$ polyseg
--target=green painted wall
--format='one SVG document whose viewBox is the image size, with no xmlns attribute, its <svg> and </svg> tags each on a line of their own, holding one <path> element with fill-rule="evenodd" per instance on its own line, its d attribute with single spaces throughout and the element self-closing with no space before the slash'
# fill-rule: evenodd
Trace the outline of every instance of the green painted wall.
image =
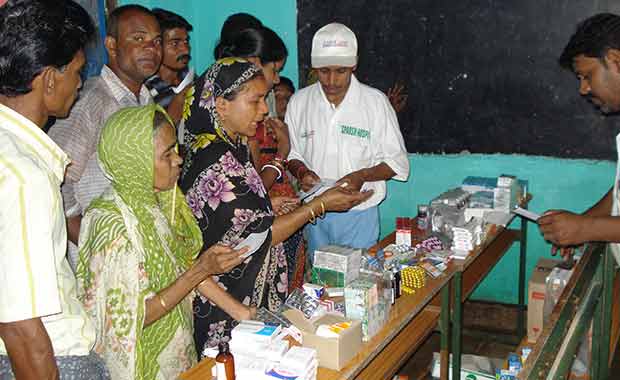
<svg viewBox="0 0 620 380">
<path fill-rule="evenodd" d="M 221 1 L 203 0 L 122 0 L 118 4 L 123 5 L 136 3 L 149 8 L 158 7 L 170 10 L 183 16 L 193 25 L 194 29 L 191 35 L 192 53 L 192 63 L 198 73 L 202 73 L 213 61 L 213 51 L 219 37 L 222 24 L 229 15 L 239 12 L 249 13 L 255 16 L 272 29 L 282 38 L 289 51 L 289 57 L 283 70 L 282 75 L 289 77 L 294 83 L 298 83 L 297 23 L 297 8 L 295 0 L 227 0 Z"/>
<path fill-rule="evenodd" d="M 468 176 L 497 176 L 501 174 L 511 174 L 530 181 L 528 192 L 534 196 L 529 209 L 541 213 L 547 209 L 558 208 L 581 212 L 600 199 L 613 183 L 615 172 L 615 163 L 607 161 L 573 160 L 521 155 L 484 155 L 478 154 L 446 155 L 410 154 L 411 170 L 410 180 L 405 183 L 394 181 L 388 182 L 388 197 L 380 206 L 382 236 L 394 230 L 395 216 L 415 216 L 418 204 L 427 203 L 442 191 L 459 186 L 463 179 Z M 518 247 L 516 243 L 475 292 L 474 298 L 495 300 L 501 302 L 517 302 L 518 268 Z M 539 257 L 550 257 L 550 245 L 545 242 L 534 224 L 529 223 L 528 234 L 527 278 Z"/>
</svg>

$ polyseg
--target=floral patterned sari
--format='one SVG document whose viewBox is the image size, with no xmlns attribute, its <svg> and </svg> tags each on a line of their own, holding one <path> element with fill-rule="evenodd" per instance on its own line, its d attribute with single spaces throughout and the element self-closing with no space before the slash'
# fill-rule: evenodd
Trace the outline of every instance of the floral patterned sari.
<svg viewBox="0 0 620 380">
<path fill-rule="evenodd" d="M 271 228 L 274 218 L 270 201 L 259 175 L 252 164 L 247 146 L 242 140 L 233 141 L 219 126 L 219 120 L 215 107 L 215 98 L 227 95 L 253 78 L 260 69 L 248 62 L 237 58 L 228 58 L 216 62 L 195 82 L 195 92 L 201 95 L 199 101 L 192 100 L 186 125 L 189 136 L 186 148 L 187 156 L 185 160 L 180 185 L 202 231 L 205 249 L 217 243 L 234 247 L 252 233 L 263 232 Z M 228 273 L 213 277 L 218 284 L 240 302 L 247 306 L 266 307 L 272 310 L 278 309 L 286 296 L 288 283 L 286 260 L 282 244 L 271 247 L 271 232 L 261 247 L 241 264 Z M 228 339 L 235 322 L 228 314 L 204 297 L 194 299 L 194 315 L 196 348 L 200 352 L 206 347 L 216 346 L 220 341 Z"/>
</svg>

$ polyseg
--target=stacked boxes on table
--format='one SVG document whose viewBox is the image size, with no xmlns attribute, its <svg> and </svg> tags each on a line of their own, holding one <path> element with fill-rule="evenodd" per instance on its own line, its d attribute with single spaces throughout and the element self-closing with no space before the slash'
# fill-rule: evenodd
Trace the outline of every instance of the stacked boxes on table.
<svg viewBox="0 0 620 380">
<path fill-rule="evenodd" d="M 497 177 L 469 177 L 465 178 L 461 186 L 462 189 L 473 194 L 479 192 L 491 192 L 493 195 L 493 201 L 492 208 L 499 211 L 500 210 L 508 212 L 515 206 L 520 198 L 526 195 L 527 192 L 528 180 L 518 180 L 514 175 L 501 175 Z"/>
<path fill-rule="evenodd" d="M 546 285 L 547 278 L 555 266 L 562 261 L 540 257 L 530 277 L 528 285 L 528 300 L 527 323 L 527 334 L 529 343 L 535 343 L 542 331 L 543 327 L 543 310 L 545 301 Z"/>
<path fill-rule="evenodd" d="M 314 380 L 317 376 L 318 362 L 315 349 L 310 348 L 294 346 L 288 351 L 279 363 L 266 373 L 265 380 L 279 379 L 294 380 Z"/>
<path fill-rule="evenodd" d="M 280 338 L 281 327 L 267 324 L 257 321 L 241 321 L 231 332 L 230 348 L 235 358 L 235 371 L 237 379 L 271 380 L 278 379 L 301 380 L 312 380 L 316 379 L 318 363 L 315 350 L 310 348 L 295 347 L 289 348 L 289 342 Z M 213 358 L 217 355 L 217 348 L 205 349 L 204 355 Z"/>
<path fill-rule="evenodd" d="M 361 262 L 362 250 L 352 248 L 333 245 L 329 245 L 321 248 L 315 251 L 312 272 L 312 282 L 315 284 L 331 287 L 341 288 L 346 286 L 359 276 Z"/>
<path fill-rule="evenodd" d="M 517 205 L 519 197 L 521 197 L 521 190 L 519 187 L 516 177 L 507 175 L 498 176 L 497 182 L 497 186 L 494 190 L 494 208 L 502 211 L 509 212 Z"/>
<path fill-rule="evenodd" d="M 333 314 L 327 314 L 317 318 L 308 319 L 298 310 L 294 309 L 284 310 L 284 315 L 301 331 L 302 335 L 303 346 L 316 349 L 320 366 L 335 370 L 339 370 L 345 366 L 357 353 L 361 347 L 362 335 L 360 321 L 354 320 L 349 320 Z M 323 334 L 326 327 L 342 324 L 344 323 L 349 327 L 335 333 Z"/>
<path fill-rule="evenodd" d="M 381 329 L 389 316 L 390 304 L 384 297 L 384 290 L 381 282 L 370 276 L 363 276 L 350 283 L 345 289 L 345 307 L 347 319 L 348 318 L 361 320 L 362 330 L 362 335 L 364 342 L 369 340 Z"/>
</svg>

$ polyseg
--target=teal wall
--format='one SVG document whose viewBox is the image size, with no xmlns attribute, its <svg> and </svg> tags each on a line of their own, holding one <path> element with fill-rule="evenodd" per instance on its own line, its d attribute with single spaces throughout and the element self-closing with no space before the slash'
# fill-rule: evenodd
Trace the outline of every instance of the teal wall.
<svg viewBox="0 0 620 380">
<path fill-rule="evenodd" d="M 380 206 L 382 236 L 394 230 L 395 216 L 415 216 L 417 204 L 427 203 L 442 191 L 458 186 L 464 178 L 470 175 L 479 176 L 497 176 L 501 174 L 512 174 L 530 181 L 529 191 L 534 197 L 529 207 L 539 213 L 551 208 L 562 208 L 580 212 L 598 200 L 612 185 L 614 174 L 614 163 L 602 161 L 572 160 L 516 155 L 423 155 L 411 154 L 410 159 L 412 170 L 411 179 L 405 183 L 390 181 L 388 187 L 388 199 Z M 195 28 L 192 34 L 193 65 L 200 73 L 213 62 L 212 54 L 223 22 L 231 13 L 242 12 L 253 14 L 282 37 L 289 50 L 289 56 L 283 74 L 298 84 L 297 39 L 297 12 L 295 0 L 227 0 L 223 1 L 205 0 L 121 0 L 120 4 L 138 3 L 147 7 L 162 7 L 183 15 Z M 515 245 L 478 288 L 473 297 L 503 302 L 516 302 L 517 296 L 518 246 Z M 544 242 L 536 226 L 530 223 L 528 239 L 527 277 L 540 256 L 550 257 L 550 246 Z"/>
<path fill-rule="evenodd" d="M 552 208 L 565 209 L 580 212 L 586 209 L 600 199 L 613 183 L 615 172 L 615 163 L 607 161 L 573 160 L 521 155 L 484 155 L 480 154 L 444 155 L 410 154 L 411 169 L 410 180 L 405 183 L 394 181 L 388 182 L 388 197 L 380 206 L 382 235 L 394 231 L 395 216 L 415 216 L 418 204 L 427 203 L 442 191 L 459 186 L 463 179 L 468 176 L 488 176 L 493 177 L 503 174 L 511 174 L 529 181 L 528 193 L 534 195 L 529 207 L 533 211 L 540 213 Z M 501 302 L 517 302 L 518 268 L 518 243 L 505 256 L 474 293 L 474 298 L 495 300 Z M 539 257 L 550 257 L 550 245 L 543 240 L 536 225 L 528 222 L 527 257 L 527 278 Z"/>
<path fill-rule="evenodd" d="M 282 75 L 289 77 L 294 83 L 298 83 L 297 22 L 297 11 L 296 0 L 216 0 L 121 0 L 118 4 L 123 5 L 135 3 L 149 8 L 158 7 L 166 9 L 182 15 L 193 25 L 194 29 L 191 35 L 192 55 L 192 63 L 198 73 L 202 73 L 213 61 L 213 51 L 219 37 L 222 24 L 229 15 L 240 12 L 252 14 L 277 33 L 283 40 L 289 52 L 289 56 L 283 71 Z"/>
</svg>

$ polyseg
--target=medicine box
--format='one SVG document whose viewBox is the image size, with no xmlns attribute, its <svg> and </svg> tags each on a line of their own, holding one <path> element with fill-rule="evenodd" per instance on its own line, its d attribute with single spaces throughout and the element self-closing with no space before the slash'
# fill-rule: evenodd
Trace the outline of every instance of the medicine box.
<svg viewBox="0 0 620 380">
<path fill-rule="evenodd" d="M 309 320 L 305 318 L 299 310 L 290 309 L 283 312 L 284 314 L 302 333 L 302 338 L 303 346 L 313 348 L 317 351 L 317 355 L 319 362 L 319 366 L 339 371 L 357 354 L 361 346 L 362 340 L 361 321 L 348 319 L 341 316 L 330 314 L 326 314 L 318 318 Z M 317 328 L 321 325 L 330 325 L 342 322 L 351 322 L 351 326 L 343 331 L 337 337 L 325 337 L 316 335 Z"/>
<path fill-rule="evenodd" d="M 379 331 L 388 317 L 389 311 L 389 305 L 387 305 L 383 296 L 383 289 L 379 283 L 368 278 L 364 277 L 354 281 L 345 288 L 345 308 L 347 318 L 360 320 L 362 327 L 362 337 L 363 341 L 368 341 Z"/>
<path fill-rule="evenodd" d="M 361 262 L 362 250 L 333 245 L 329 245 L 321 248 L 315 251 L 312 272 L 312 283 L 329 287 L 344 287 L 359 276 Z"/>
<path fill-rule="evenodd" d="M 554 267 L 562 261 L 543 258 L 540 258 L 537 263 L 530 277 L 528 285 L 528 298 L 527 321 L 527 328 L 528 342 L 535 343 L 542 331 L 543 327 L 543 314 L 545 298 L 546 280 Z"/>
<path fill-rule="evenodd" d="M 271 343 L 279 333 L 281 330 L 281 326 L 267 325 L 262 322 L 256 321 L 250 321 L 244 320 L 234 327 L 231 333 L 231 338 L 239 342 L 245 342 L 248 344 L 260 344 L 267 345 Z"/>
</svg>

